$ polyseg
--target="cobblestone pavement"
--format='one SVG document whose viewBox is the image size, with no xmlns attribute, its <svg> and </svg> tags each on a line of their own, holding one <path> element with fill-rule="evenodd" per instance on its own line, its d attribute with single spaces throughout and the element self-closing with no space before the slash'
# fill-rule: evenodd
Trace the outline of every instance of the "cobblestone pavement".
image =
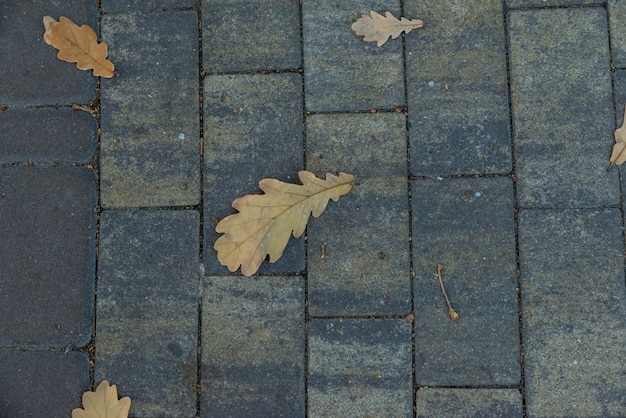
<svg viewBox="0 0 626 418">
<path fill-rule="evenodd" d="M 626 0 L 351 0 L 64 0 L 0 1 L 0 377 L 0 417 L 64 417 L 81 404 L 81 394 L 105 378 L 132 400 L 131 417 L 626 417 L 626 294 L 624 272 L 623 200 L 620 168 L 606 171 L 615 127 L 621 125 L 626 95 Z M 233 212 L 232 199 L 257 191 L 257 182 L 266 176 L 293 182 L 302 168 L 321 175 L 345 170 L 358 178 L 353 190 L 310 223 L 304 238 L 292 239 L 279 262 L 264 265 L 254 278 L 230 273 L 215 260 L 215 221 Z M 43 42 L 42 16 L 65 16 L 98 29 L 120 76 L 99 80 L 55 58 L 55 50 Z M 379 48 L 354 35 L 349 24 L 371 9 L 425 20 L 426 26 Z M 437 275 L 439 263 L 449 299 L 461 318 L 450 320 Z M 92 106 L 96 117 L 70 105 Z"/>
</svg>

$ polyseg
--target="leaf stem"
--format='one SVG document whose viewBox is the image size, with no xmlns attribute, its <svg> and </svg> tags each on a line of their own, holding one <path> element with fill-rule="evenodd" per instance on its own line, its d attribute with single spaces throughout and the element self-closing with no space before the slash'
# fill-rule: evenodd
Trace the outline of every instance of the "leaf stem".
<svg viewBox="0 0 626 418">
<path fill-rule="evenodd" d="M 444 297 L 448 307 L 448 313 L 449 315 L 452 320 L 456 320 L 459 318 L 459 314 L 452 308 L 450 301 L 445 290 L 445 289 L 442 278 L 441 271 L 443 267 L 441 264 L 437 264 L 437 273 L 442 293 Z"/>
</svg>

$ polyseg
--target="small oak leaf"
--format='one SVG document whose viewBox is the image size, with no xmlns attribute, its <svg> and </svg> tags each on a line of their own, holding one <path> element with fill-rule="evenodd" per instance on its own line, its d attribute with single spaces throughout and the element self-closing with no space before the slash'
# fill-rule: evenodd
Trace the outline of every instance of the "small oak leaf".
<svg viewBox="0 0 626 418">
<path fill-rule="evenodd" d="M 610 159 L 610 168 L 614 165 L 620 165 L 626 162 L 626 106 L 625 108 L 624 117 L 623 121 L 622 126 L 614 131 L 614 137 L 616 142 L 613 147 L 612 152 Z"/>
<path fill-rule="evenodd" d="M 299 175 L 302 185 L 285 183 L 275 179 L 262 179 L 258 185 L 265 194 L 259 195 L 247 195 L 232 202 L 232 206 L 240 212 L 223 218 L 216 226 L 216 232 L 225 234 L 216 240 L 214 245 L 218 260 L 232 272 L 241 267 L 242 274 L 249 276 L 254 274 L 269 254 L 269 261 L 273 263 L 281 257 L 291 235 L 297 238 L 303 234 L 310 215 L 318 218 L 326 207 L 330 199 L 336 201 L 351 190 L 354 179 L 354 175 L 343 173 L 338 175 L 328 174 L 324 180 L 307 171 L 300 171 Z"/>
<path fill-rule="evenodd" d="M 111 78 L 115 76 L 114 65 L 110 60 L 106 59 L 108 52 L 106 42 L 98 43 L 96 35 L 92 28 L 85 24 L 80 27 L 66 17 L 61 16 L 58 22 L 53 18 L 47 15 L 43 19 L 43 24 L 46 30 L 44 34 L 44 41 L 59 50 L 56 57 L 63 61 L 75 63 L 80 70 L 93 70 L 93 75 L 107 78 Z"/>
<path fill-rule="evenodd" d="M 109 386 L 109 382 L 105 380 L 99 384 L 94 393 L 93 391 L 85 392 L 82 397 L 83 408 L 77 408 L 72 411 L 72 418 L 127 418 L 131 404 L 131 400 L 128 396 L 118 400 L 117 387 L 114 385 Z"/>
<path fill-rule="evenodd" d="M 424 24 L 423 20 L 415 19 L 410 20 L 404 17 L 399 20 L 393 16 L 391 12 L 387 11 L 384 17 L 371 9 L 370 16 L 364 14 L 350 26 L 356 34 L 360 36 L 364 36 L 364 41 L 373 42 L 377 42 L 378 47 L 382 46 L 390 37 L 394 39 L 398 38 L 403 31 L 407 34 L 413 29 L 421 28 Z"/>
</svg>

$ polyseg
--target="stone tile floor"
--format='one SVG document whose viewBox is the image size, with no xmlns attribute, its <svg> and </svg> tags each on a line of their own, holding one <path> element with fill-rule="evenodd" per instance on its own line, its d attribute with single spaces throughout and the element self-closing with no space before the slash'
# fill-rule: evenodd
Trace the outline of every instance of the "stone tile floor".
<svg viewBox="0 0 626 418">
<path fill-rule="evenodd" d="M 390 0 L 256 0 L 141 0 L 57 1 L 28 0 L 0 2 L 0 366 L 0 417 L 63 417 L 80 404 L 81 393 L 106 378 L 132 399 L 131 417 L 626 417 L 626 302 L 621 169 L 606 171 L 615 127 L 621 125 L 626 92 L 626 2 L 619 0 Z M 256 183 L 265 176 L 293 182 L 302 168 L 318 174 L 343 171 L 356 175 L 354 190 L 310 222 L 305 237 L 290 242 L 283 258 L 248 279 L 219 265 L 213 249 L 215 221 L 231 213 L 231 200 L 257 191 Z M 44 15 L 65 16 L 98 29 L 120 76 L 99 80 L 55 58 L 55 51 L 42 41 Z M 424 20 L 427 26 L 378 48 L 351 33 L 350 23 L 371 9 Z M 437 264 L 459 320 L 451 321 L 437 278 Z M 72 103 L 92 106 L 97 116 L 71 108 Z"/>
</svg>

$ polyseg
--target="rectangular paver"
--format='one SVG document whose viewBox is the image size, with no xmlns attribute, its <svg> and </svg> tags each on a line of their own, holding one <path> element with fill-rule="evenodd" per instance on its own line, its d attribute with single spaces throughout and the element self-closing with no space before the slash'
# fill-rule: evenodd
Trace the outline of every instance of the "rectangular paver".
<svg viewBox="0 0 626 418">
<path fill-rule="evenodd" d="M 403 315 L 410 312 L 410 262 L 408 241 L 409 231 L 407 188 L 407 162 L 405 116 L 399 112 L 398 113 L 314 115 L 307 118 L 307 169 L 322 177 L 327 173 L 336 174 L 341 171 L 355 175 L 356 181 L 351 192 L 336 203 L 330 202 L 325 212 L 317 219 L 311 219 L 308 228 L 308 279 L 309 313 L 314 316 L 369 315 Z"/>
<path fill-rule="evenodd" d="M 416 394 L 416 407 L 417 417 L 424 418 L 454 417 L 458 418 L 465 417 L 488 417 L 519 418 L 523 417 L 523 404 L 521 392 L 516 389 L 494 389 L 420 388 Z"/>
<path fill-rule="evenodd" d="M 204 279 L 202 317 L 202 416 L 208 418 L 231 417 L 282 417 L 291 418 L 304 417 L 305 405 L 304 378 L 305 338 L 304 307 L 304 281 L 302 277 L 244 277 L 208 277 Z"/>
<path fill-rule="evenodd" d="M 528 415 L 534 417 L 575 416 L 626 416 L 626 404 L 623 397 L 626 392 L 626 312 L 621 214 L 618 209 L 585 209 L 581 210 L 525 210 L 520 213 L 520 251 L 527 407 Z"/>
<path fill-rule="evenodd" d="M 626 3 L 622 0 L 607 0 L 610 29 L 611 53 L 612 51 L 613 64 L 620 69 L 626 67 L 626 28 L 624 24 L 626 17 Z"/>
<path fill-rule="evenodd" d="M 156 10 L 161 10 L 175 8 L 182 8 L 186 7 L 189 8 L 197 4 L 197 0 L 100 0 L 101 6 L 105 13 L 114 12 L 146 12 Z"/>
<path fill-rule="evenodd" d="M 605 2 L 602 0 L 506 0 L 509 7 L 514 8 L 524 8 L 543 7 L 566 6 L 581 6 L 586 5 L 601 4 Z"/>
<path fill-rule="evenodd" d="M 133 402 L 132 410 L 133 416 L 150 417 L 193 417 L 196 412 L 198 306 L 199 286 L 199 214 L 194 211 L 104 211 L 101 216 L 97 310 L 96 351 L 96 380 L 107 379 L 120 385 Z"/>
<path fill-rule="evenodd" d="M 614 124 L 611 97 L 611 81 L 607 26 L 605 10 L 600 8 L 572 8 L 568 9 L 547 9 L 527 11 L 512 11 L 509 16 L 512 103 L 519 201 L 521 206 L 588 206 L 614 204 L 619 202 L 618 170 L 606 172 L 613 135 Z"/>
<path fill-rule="evenodd" d="M 206 76 L 204 84 L 204 210 L 205 268 L 207 273 L 222 275 L 229 271 L 219 264 L 213 246 L 219 234 L 215 232 L 216 222 L 235 212 L 231 205 L 232 201 L 247 194 L 261 193 L 257 185 L 262 178 L 275 178 L 287 182 L 299 182 L 297 174 L 304 166 L 302 75 L 292 73 L 276 74 L 228 75 Z M 282 257 L 274 264 L 264 263 L 258 272 L 284 273 L 302 271 L 305 265 L 304 239 L 291 239 Z"/>
<path fill-rule="evenodd" d="M 101 157 L 101 199 L 104 207 L 137 207 L 194 205 L 200 202 L 200 181 L 198 77 L 198 15 L 193 10 L 167 13 L 104 15 L 102 22 L 102 36 L 109 44 L 109 57 L 115 64 L 119 77 L 102 80 Z"/>
<path fill-rule="evenodd" d="M 508 173 L 511 169 L 511 142 L 509 120 L 505 42 L 502 5 L 500 0 L 449 2 L 438 0 L 412 0 L 406 2 L 406 16 L 412 18 L 419 18 L 425 21 L 425 27 L 409 34 L 406 40 L 406 62 L 411 148 L 411 167 L 413 175 L 437 175 L 471 173 Z"/>
<path fill-rule="evenodd" d="M 411 323 L 406 319 L 376 320 L 347 319 L 341 320 L 328 320 L 316 319 L 309 322 L 308 416 L 312 418 L 323 417 L 352 417 L 356 415 L 366 417 L 373 416 L 412 417 L 411 344 Z"/>
<path fill-rule="evenodd" d="M 413 265 L 415 272 L 415 323 L 416 377 L 418 385 L 435 386 L 480 385 L 517 385 L 521 378 L 519 359 L 519 331 L 514 214 L 514 198 L 511 178 L 472 178 L 467 179 L 419 180 L 413 181 Z M 437 263 L 443 266 L 442 279 L 453 307 L 460 316 L 456 322 L 450 319 L 437 275 Z"/>
</svg>

